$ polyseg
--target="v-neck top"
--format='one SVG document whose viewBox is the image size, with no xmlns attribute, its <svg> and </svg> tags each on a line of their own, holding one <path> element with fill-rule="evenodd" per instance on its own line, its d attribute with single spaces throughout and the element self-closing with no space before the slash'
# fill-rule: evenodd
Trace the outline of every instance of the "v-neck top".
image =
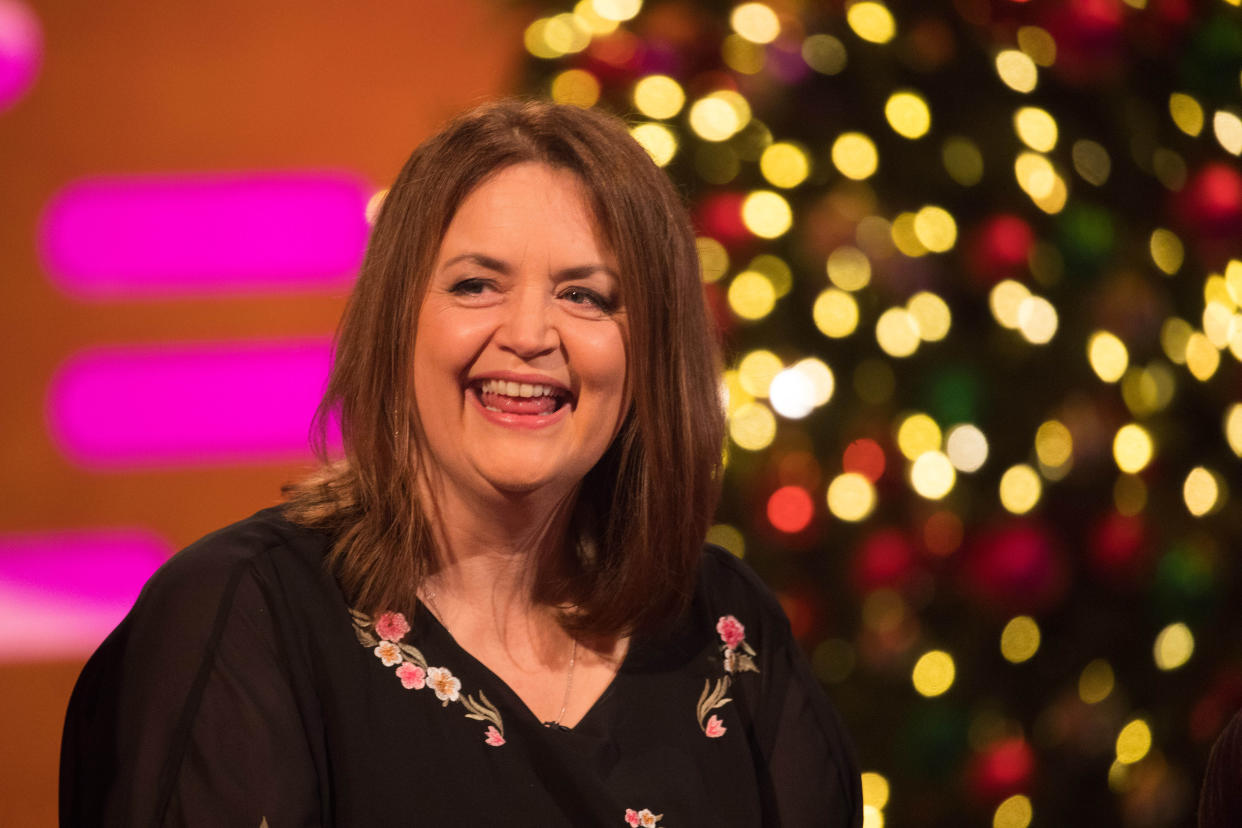
<svg viewBox="0 0 1242 828">
<path fill-rule="evenodd" d="M 659 635 L 633 641 L 611 684 L 574 728 L 544 726 L 508 686 L 460 646 L 426 608 L 368 616 L 350 608 L 324 562 L 331 536 L 288 522 L 275 507 L 208 536 L 174 556 L 149 581 L 129 614 L 87 663 L 70 700 L 61 757 L 61 824 L 67 826 L 378 826 L 424 824 L 539 826 L 861 826 L 862 810 L 858 773 L 848 737 L 800 651 L 774 597 L 742 562 L 713 546 L 705 549 L 691 608 Z"/>
</svg>

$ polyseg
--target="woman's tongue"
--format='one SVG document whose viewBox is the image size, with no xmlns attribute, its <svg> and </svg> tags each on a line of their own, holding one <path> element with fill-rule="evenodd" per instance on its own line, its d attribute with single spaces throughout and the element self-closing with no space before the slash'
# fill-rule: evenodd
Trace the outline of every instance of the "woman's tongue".
<svg viewBox="0 0 1242 828">
<path fill-rule="evenodd" d="M 493 392 L 480 392 L 481 401 L 486 408 L 505 413 L 531 415 L 551 414 L 557 407 L 557 401 L 554 396 L 513 397 Z"/>
</svg>

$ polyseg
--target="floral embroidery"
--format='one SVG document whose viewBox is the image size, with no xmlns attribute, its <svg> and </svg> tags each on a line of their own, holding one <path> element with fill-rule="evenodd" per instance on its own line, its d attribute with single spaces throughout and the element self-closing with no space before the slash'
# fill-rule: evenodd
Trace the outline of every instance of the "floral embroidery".
<svg viewBox="0 0 1242 828">
<path fill-rule="evenodd" d="M 723 675 L 714 681 L 707 679 L 697 705 L 697 719 L 701 729 L 708 738 L 719 738 L 728 731 L 721 719 L 711 712 L 730 702 L 731 698 L 726 695 L 735 674 L 743 672 L 759 672 L 754 660 L 757 655 L 753 648 L 745 641 L 745 626 L 733 615 L 726 615 L 719 618 L 716 629 L 722 641 L 721 652 Z"/>
<path fill-rule="evenodd" d="M 368 615 L 351 609 L 350 614 L 356 637 L 363 646 L 371 649 L 386 668 L 396 665 L 395 674 L 406 690 L 421 690 L 430 686 L 444 708 L 451 703 L 462 703 L 466 718 L 488 723 L 484 741 L 490 746 L 497 747 L 505 744 L 503 725 L 499 711 L 481 690 L 474 696 L 461 693 L 462 684 L 447 667 L 429 665 L 421 651 L 401 639 L 412 629 L 402 613 L 386 612 L 373 619 Z"/>
<path fill-rule="evenodd" d="M 667 826 L 657 826 L 658 821 L 663 818 L 663 814 L 654 814 L 648 809 L 643 809 L 639 812 L 632 809 L 627 809 L 624 818 L 625 822 L 633 828 L 667 828 Z"/>
</svg>

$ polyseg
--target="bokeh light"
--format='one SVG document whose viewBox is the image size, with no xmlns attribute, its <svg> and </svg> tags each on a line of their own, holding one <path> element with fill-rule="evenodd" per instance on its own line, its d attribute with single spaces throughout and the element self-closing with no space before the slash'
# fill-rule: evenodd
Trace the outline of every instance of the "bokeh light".
<svg viewBox="0 0 1242 828">
<path fill-rule="evenodd" d="M 1081 700 L 1088 704 L 1097 704 L 1110 696 L 1115 686 L 1115 674 L 1110 664 L 1102 659 L 1095 659 L 1086 665 L 1080 674 L 1078 684 L 1078 693 Z"/>
<path fill-rule="evenodd" d="M 1087 350 L 1088 358 L 1092 368 L 1098 377 L 1106 383 L 1115 383 L 1121 379 L 1129 363 L 1129 355 L 1125 344 L 1115 335 L 1107 331 L 1097 331 L 1088 339 Z"/>
<path fill-rule="evenodd" d="M 914 413 L 902 419 L 896 430 L 896 438 L 899 449 L 907 459 L 913 461 L 926 452 L 940 449 L 942 436 L 941 429 L 934 419 L 924 413 Z"/>
<path fill-rule="evenodd" d="M 885 105 L 885 116 L 891 128 L 900 135 L 909 139 L 917 139 L 926 134 L 931 127 L 931 113 L 924 98 L 916 92 L 906 90 L 894 93 L 889 97 Z"/>
<path fill-rule="evenodd" d="M 730 17 L 731 27 L 741 36 L 754 43 L 761 44 L 771 43 L 779 36 L 781 28 L 780 22 L 776 14 L 770 7 L 759 2 L 746 2 L 735 7 Z"/>
<path fill-rule="evenodd" d="M 1021 615 L 1011 619 L 1002 630 L 1000 644 L 1001 653 L 1006 660 L 1012 663 L 1022 663 L 1032 658 L 1038 651 L 1041 641 L 1041 633 L 1037 623 L 1031 616 Z"/>
<path fill-rule="evenodd" d="M 831 35 L 821 33 L 809 36 L 803 43 L 801 53 L 807 65 L 817 72 L 827 75 L 835 75 L 844 70 L 847 64 L 847 53 L 841 41 Z"/>
<path fill-rule="evenodd" d="M 552 82 L 550 92 L 554 101 L 586 108 L 592 107 L 599 100 L 600 92 L 600 86 L 598 80 L 588 71 L 577 69 L 569 69 L 557 75 Z"/>
<path fill-rule="evenodd" d="M 631 130 L 631 134 L 640 145 L 645 149 L 657 166 L 663 167 L 669 163 L 676 154 L 678 147 L 677 140 L 672 131 L 662 124 L 654 123 L 645 123 L 634 126 Z"/>
<path fill-rule="evenodd" d="M 862 251 L 854 247 L 846 245 L 835 248 L 828 258 L 826 267 L 829 280 L 840 289 L 847 291 L 857 291 L 869 285 L 871 274 L 870 261 Z"/>
<path fill-rule="evenodd" d="M 1002 475 L 999 485 L 999 495 L 1002 506 L 1008 511 L 1017 515 L 1025 514 L 1033 509 L 1041 498 L 1043 485 L 1037 472 L 1027 464 L 1018 464 L 1011 467 Z"/>
<path fill-rule="evenodd" d="M 1130 423 L 1121 427 L 1115 434 L 1113 444 L 1113 456 L 1119 468 L 1126 473 L 1135 474 L 1143 470 L 1152 459 L 1155 447 L 1149 432 L 1139 424 Z"/>
<path fill-rule="evenodd" d="M 893 38 L 896 32 L 896 25 L 891 13 L 883 3 L 864 0 L 847 7 L 846 16 L 848 25 L 861 39 L 878 44 L 884 44 Z"/>
<path fill-rule="evenodd" d="M 1134 719 L 1126 724 L 1118 734 L 1115 745 L 1117 761 L 1123 764 L 1133 764 L 1143 759 L 1150 751 L 1152 744 L 1152 734 L 1149 726 L 1144 719 Z"/>
<path fill-rule="evenodd" d="M 939 500 L 946 496 L 952 489 L 956 481 L 956 473 L 954 467 L 948 457 L 940 451 L 927 451 L 913 461 L 910 471 L 910 479 L 912 487 L 919 495 L 930 500 Z"/>
<path fill-rule="evenodd" d="M 812 313 L 815 325 L 825 335 L 832 338 L 843 338 L 853 333 L 858 326 L 859 312 L 857 303 L 849 293 L 835 288 L 830 288 L 820 293 L 814 304 Z"/>
<path fill-rule="evenodd" d="M 747 320 L 761 319 L 770 313 L 776 302 L 776 292 L 770 280 L 763 274 L 750 270 L 739 273 L 730 284 L 727 295 L 730 308 L 740 317 Z"/>
<path fill-rule="evenodd" d="M 912 678 L 915 689 L 919 694 L 928 697 L 936 697 L 948 691 L 954 683 L 956 671 L 955 662 L 950 654 L 942 650 L 932 650 L 920 656 L 913 669 Z"/>
<path fill-rule="evenodd" d="M 784 369 L 782 361 L 775 353 L 765 349 L 758 349 L 745 355 L 738 361 L 737 376 L 741 388 L 749 395 L 759 398 L 767 398 L 772 379 Z"/>
<path fill-rule="evenodd" d="M 884 352 L 894 357 L 907 357 L 913 354 L 919 346 L 920 338 L 918 326 L 915 320 L 905 308 L 890 308 L 883 313 L 877 321 L 875 331 L 877 341 Z"/>
<path fill-rule="evenodd" d="M 646 117 L 663 120 L 676 116 L 683 108 L 685 101 L 685 94 L 680 84 L 671 77 L 664 75 L 651 75 L 643 78 L 635 85 L 633 96 L 634 106 Z"/>
<path fill-rule="evenodd" d="M 1197 466 L 1188 473 L 1183 484 L 1183 498 L 1187 508 L 1194 517 L 1202 517 L 1215 511 L 1223 502 L 1223 481 L 1216 473 L 1202 466 Z"/>
<path fill-rule="evenodd" d="M 804 488 L 794 485 L 780 487 L 769 497 L 766 510 L 768 519 L 772 526 L 779 531 L 791 534 L 799 532 L 808 526 L 813 516 L 814 506 L 811 496 Z"/>
<path fill-rule="evenodd" d="M 1184 622 L 1175 622 L 1163 628 L 1157 636 L 1153 646 L 1153 656 L 1156 666 L 1163 671 L 1175 670 L 1185 665 L 1192 656 L 1195 644 L 1193 634 Z"/>
<path fill-rule="evenodd" d="M 1000 78 L 1005 85 L 1016 91 L 1023 93 L 1028 93 L 1034 90 L 1038 81 L 1038 72 L 1035 62 L 1027 55 L 1021 51 L 1009 49 L 999 52 L 995 59 L 995 68 Z"/>
<path fill-rule="evenodd" d="M 1181 92 L 1171 94 L 1169 100 L 1169 111 L 1173 121 L 1179 129 L 1192 137 L 1197 137 L 1202 130 L 1205 122 L 1205 115 L 1202 107 L 1196 99 L 1190 95 Z"/>
<path fill-rule="evenodd" d="M 993 815 L 992 828 L 1028 828 L 1033 818 L 1033 807 L 1029 798 L 1023 794 L 1016 794 L 1006 798 L 997 807 Z"/>
<path fill-rule="evenodd" d="M 769 408 L 759 401 L 753 401 L 739 406 L 730 417 L 728 426 L 730 437 L 738 447 L 751 451 L 759 451 L 767 447 L 775 437 L 777 425 L 775 417 Z"/>
<path fill-rule="evenodd" d="M 878 166 L 878 154 L 874 142 L 864 134 L 856 132 L 848 132 L 838 136 L 831 147 L 831 157 L 834 165 L 843 176 L 854 180 L 865 180 L 874 174 Z"/>
<path fill-rule="evenodd" d="M 742 218 L 746 227 L 757 236 L 767 239 L 777 238 L 787 232 L 792 224 L 793 216 L 789 203 L 779 194 L 772 191 L 761 190 L 750 193 L 745 199 L 742 206 Z"/>
<path fill-rule="evenodd" d="M 937 342 L 942 340 L 948 335 L 952 320 L 950 308 L 946 302 L 937 295 L 928 291 L 919 291 L 908 300 L 906 308 L 910 316 L 914 320 L 920 338 L 927 342 Z"/>
<path fill-rule="evenodd" d="M 920 243 L 929 251 L 940 253 L 952 249 L 956 242 L 957 234 L 956 223 L 949 212 L 938 206 L 930 205 L 921 208 L 914 216 L 914 232 Z"/>
<path fill-rule="evenodd" d="M 980 429 L 972 424 L 960 424 L 953 427 L 948 431 L 945 442 L 946 453 L 953 466 L 959 471 L 969 473 L 979 470 L 987 460 L 988 452 L 988 445 L 986 437 Z"/>
<path fill-rule="evenodd" d="M 778 142 L 767 147 L 760 158 L 760 170 L 765 179 L 774 186 L 786 189 L 796 187 L 806 179 L 810 171 L 810 163 L 805 151 L 793 143 Z"/>
<path fill-rule="evenodd" d="M 1027 106 L 1018 109 L 1014 115 L 1014 128 L 1021 141 L 1033 150 L 1044 153 L 1052 151 L 1056 145 L 1058 137 L 1058 129 L 1055 119 L 1045 110 L 1037 107 Z"/>
</svg>

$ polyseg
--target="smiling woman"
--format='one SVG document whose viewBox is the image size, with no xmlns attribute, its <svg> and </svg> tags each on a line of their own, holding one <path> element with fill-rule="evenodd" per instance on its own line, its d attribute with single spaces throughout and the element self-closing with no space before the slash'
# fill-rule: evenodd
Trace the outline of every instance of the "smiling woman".
<svg viewBox="0 0 1242 828">
<path fill-rule="evenodd" d="M 333 373 L 319 413 L 321 446 L 339 421 L 345 454 L 287 490 L 287 502 L 209 536 L 176 556 L 154 576 L 130 614 L 86 666 L 70 705 L 62 757 L 62 824 L 388 825 L 421 821 L 473 825 L 860 825 L 859 781 L 848 739 L 809 670 L 772 595 L 733 556 L 702 544 L 716 501 L 722 426 L 715 341 L 703 299 L 692 229 L 675 189 L 617 121 L 597 112 L 540 103 L 503 102 L 462 115 L 412 154 L 379 212 L 360 275 L 337 337 Z"/>
</svg>

